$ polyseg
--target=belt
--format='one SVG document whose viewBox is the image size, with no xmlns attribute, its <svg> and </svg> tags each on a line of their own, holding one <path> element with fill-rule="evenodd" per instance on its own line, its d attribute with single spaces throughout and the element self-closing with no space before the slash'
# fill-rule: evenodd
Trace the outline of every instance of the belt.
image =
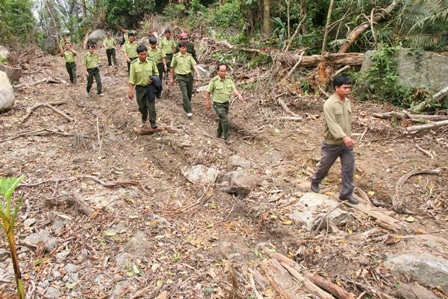
<svg viewBox="0 0 448 299">
<path fill-rule="evenodd" d="M 134 58 L 130 58 L 130 60 L 134 60 L 138 58 L 139 57 L 132 57 Z"/>
<path fill-rule="evenodd" d="M 96 69 L 97 67 L 93 68 L 90 68 L 86 70 L 89 71 Z"/>
<path fill-rule="evenodd" d="M 142 87 L 146 88 L 148 86 L 146 85 L 136 85 L 136 87 Z"/>
<path fill-rule="evenodd" d="M 180 74 L 176 73 L 176 76 L 187 76 L 191 75 L 191 72 L 187 74 Z"/>
</svg>

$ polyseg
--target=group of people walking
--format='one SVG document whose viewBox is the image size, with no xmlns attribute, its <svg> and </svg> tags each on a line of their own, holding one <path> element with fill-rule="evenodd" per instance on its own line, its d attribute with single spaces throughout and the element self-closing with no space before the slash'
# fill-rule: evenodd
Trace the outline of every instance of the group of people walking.
<svg viewBox="0 0 448 299">
<path fill-rule="evenodd" d="M 171 37 L 171 31 L 167 29 L 164 33 L 164 37 L 158 42 L 154 37 L 149 38 L 149 49 L 144 45 L 135 42 L 135 33 L 125 30 L 125 38 L 123 38 L 122 50 L 126 58 L 129 75 L 129 89 L 128 96 L 131 100 L 136 99 L 141 116 L 142 124 L 146 124 L 148 120 L 151 128 L 157 128 L 155 98 L 160 97 L 164 75 L 168 74 L 170 85 L 176 79 L 182 93 L 182 100 L 183 108 L 189 119 L 193 116 L 191 104 L 193 87 L 193 70 L 199 80 L 201 78 L 197 65 L 197 59 L 193 44 L 188 42 L 188 34 L 182 33 L 177 44 Z M 319 193 L 319 184 L 327 175 L 330 169 L 339 156 L 341 162 L 342 189 L 338 199 L 357 205 L 358 200 L 353 197 L 354 155 L 353 148 L 355 143 L 351 136 L 351 118 L 352 112 L 349 98 L 351 87 L 351 77 L 339 74 L 333 81 L 335 92 L 324 104 L 325 125 L 324 130 L 324 140 L 321 147 L 321 160 L 311 180 L 311 190 Z M 227 74 L 227 65 L 222 63 L 217 66 L 217 76 L 211 79 L 205 94 L 205 106 L 209 110 L 212 106 L 219 118 L 216 136 L 229 141 L 229 124 L 228 115 L 230 98 L 232 94 L 238 95 L 238 99 L 243 100 L 233 81 Z M 98 68 L 99 64 L 99 56 L 95 52 L 95 45 L 88 45 L 89 52 L 84 56 L 83 62 L 84 72 L 87 78 L 87 95 L 89 94 L 94 78 L 97 84 L 97 93 L 102 97 L 102 86 Z M 76 84 L 76 67 L 75 58 L 77 54 L 64 36 L 60 43 L 61 53 L 65 60 L 71 83 Z M 116 41 L 108 33 L 105 43 L 109 67 L 117 66 L 115 51 Z"/>
</svg>

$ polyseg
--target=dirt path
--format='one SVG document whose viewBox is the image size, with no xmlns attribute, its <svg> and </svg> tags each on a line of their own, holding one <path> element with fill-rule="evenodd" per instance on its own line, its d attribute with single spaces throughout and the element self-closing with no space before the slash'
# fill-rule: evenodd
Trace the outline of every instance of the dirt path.
<svg viewBox="0 0 448 299">
<path fill-rule="evenodd" d="M 263 272 L 258 265 L 274 250 L 290 257 L 311 271 L 323 273 L 327 278 L 358 295 L 362 293 L 351 280 L 387 289 L 395 278 L 377 262 L 398 249 L 383 243 L 360 242 L 357 238 L 363 232 L 375 230 L 375 237 L 393 234 L 349 209 L 354 216 L 339 226 L 340 234 L 313 234 L 289 217 L 299 198 L 309 190 L 309 178 L 319 161 L 322 126 L 321 106 L 324 100 L 306 96 L 286 103 L 297 113 L 306 117 L 303 122 L 280 121 L 283 111 L 272 99 L 263 97 L 266 87 L 240 88 L 247 101 L 231 103 L 231 143 L 215 138 L 216 115 L 205 109 L 204 93 L 195 93 L 193 103 L 194 118 L 188 119 L 182 109 L 178 87 L 174 85 L 157 104 L 158 125 L 174 127 L 176 132 L 165 131 L 151 135 L 137 136 L 133 129 L 141 124 L 136 102 L 128 100 L 125 65 L 115 71 L 105 66 L 105 52 L 99 49 L 104 64 L 101 68 L 105 97 L 85 97 L 85 80 L 81 79 L 81 57 L 78 57 L 78 85 L 43 84 L 17 92 L 15 109 L 0 115 L 1 176 L 25 176 L 24 185 L 19 190 L 24 199 L 18 232 L 21 240 L 19 250 L 25 282 L 31 298 L 154 298 L 165 290 L 171 298 L 255 298 L 256 290 L 267 298 L 279 298 L 274 289 L 256 275 Z M 448 166 L 448 141 L 445 129 L 413 135 L 402 135 L 401 124 L 371 118 L 371 112 L 388 110 L 392 107 L 354 102 L 356 150 L 356 185 L 390 208 L 396 182 L 401 176 L 415 169 L 433 169 Z M 447 204 L 447 170 L 436 176 L 415 176 L 407 181 L 402 191 L 407 208 L 414 212 L 412 225 L 415 233 L 432 233 L 446 238 Z M 222 192 L 226 175 L 237 168 L 238 163 L 230 162 L 231 157 L 247 167 L 252 188 L 248 194 Z M 182 168 L 200 164 L 221 171 L 216 184 L 191 184 L 182 174 Z M 45 69 L 48 74 L 67 80 L 62 58 L 46 56 L 35 60 L 36 68 Z M 11 272 L 8 256 L 0 253 L 0 294 L 12 294 Z M 323 193 L 336 199 L 340 186 L 339 167 L 335 164 L 324 184 Z M 26 109 L 38 103 L 64 101 L 57 107 L 75 120 L 71 122 L 46 107 L 38 108 L 22 123 Z M 53 243 L 48 238 L 34 246 L 25 238 L 43 231 L 47 232 Z M 32 81 L 45 76 L 42 71 L 24 76 L 23 80 Z M 408 217 L 384 208 L 383 213 L 404 221 Z M 435 160 L 428 157 L 415 146 L 420 146 L 434 154 Z M 255 284 L 251 283 L 251 277 L 258 277 Z M 0 248 L 7 247 L 2 238 Z M 118 58 L 124 61 L 120 52 Z"/>
</svg>

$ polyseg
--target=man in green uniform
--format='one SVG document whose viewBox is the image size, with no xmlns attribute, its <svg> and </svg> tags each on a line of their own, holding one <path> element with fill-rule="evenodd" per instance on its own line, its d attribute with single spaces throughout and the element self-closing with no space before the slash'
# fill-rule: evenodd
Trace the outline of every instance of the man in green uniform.
<svg viewBox="0 0 448 299">
<path fill-rule="evenodd" d="M 147 55 L 148 57 L 153 59 L 156 64 L 158 71 L 160 79 L 163 80 L 163 76 L 167 69 L 166 56 L 163 50 L 162 49 L 157 47 L 157 39 L 154 37 L 150 37 L 152 38 L 149 38 L 150 49 L 148 50 Z"/>
<path fill-rule="evenodd" d="M 189 37 L 187 33 L 181 33 L 179 36 L 179 41 L 184 42 L 186 43 L 187 47 L 187 53 L 191 54 L 194 59 L 197 64 L 198 62 L 198 60 L 196 54 L 195 48 L 193 43 L 189 41 Z M 178 53 L 180 51 L 179 47 L 176 47 L 175 52 L 176 53 Z"/>
<path fill-rule="evenodd" d="M 85 55 L 83 60 L 84 72 L 87 78 L 86 97 L 89 97 L 89 93 L 91 89 L 93 82 L 94 77 L 96 82 L 97 88 L 97 94 L 100 96 L 105 96 L 102 92 L 102 84 L 100 76 L 99 67 L 100 59 L 97 53 L 95 53 L 95 45 L 90 44 L 88 47 L 89 52 Z"/>
<path fill-rule="evenodd" d="M 68 35 L 64 34 L 63 33 L 62 38 L 59 42 L 59 50 L 61 54 L 62 54 L 65 48 L 66 42 L 68 42 L 67 40 L 67 36 Z"/>
<path fill-rule="evenodd" d="M 68 42 L 66 42 L 64 51 L 61 53 L 61 57 L 64 57 L 66 64 L 66 69 L 69 75 L 70 81 L 72 84 L 76 84 L 76 67 L 75 56 L 78 54 L 72 49 L 71 48 L 71 44 Z"/>
<path fill-rule="evenodd" d="M 164 36 L 160 41 L 159 45 L 161 49 L 165 52 L 167 66 L 170 66 L 173 54 L 176 48 L 176 44 L 174 40 L 171 37 L 171 31 L 167 28 L 164 32 Z"/>
<path fill-rule="evenodd" d="M 343 201 L 347 201 L 352 204 L 358 204 L 359 201 L 352 196 L 354 189 L 353 177 L 354 175 L 354 161 L 355 161 L 353 149 L 355 143 L 351 136 L 351 123 L 352 111 L 350 101 L 347 97 L 350 93 L 351 87 L 351 80 L 350 76 L 340 75 L 334 78 L 333 84 L 336 92 L 325 101 L 323 110 L 325 119 L 324 134 L 324 141 L 321 146 L 321 159 L 318 168 L 312 177 L 311 188 L 312 192 L 319 192 L 319 183 L 325 178 L 335 161 L 339 157 L 341 161 L 342 185 L 342 189 L 339 196 L 339 200 Z"/>
<path fill-rule="evenodd" d="M 111 67 L 112 67 L 112 60 L 115 67 L 116 69 L 117 65 L 116 56 L 116 52 L 115 48 L 117 44 L 115 38 L 111 38 L 111 36 L 109 32 L 106 35 L 106 39 L 104 40 L 104 44 L 106 47 L 106 53 L 108 61 L 108 66 Z"/>
<path fill-rule="evenodd" d="M 151 128 L 157 128 L 156 121 L 156 116 L 155 101 L 149 101 L 147 95 L 147 85 L 152 84 L 151 76 L 158 76 L 158 69 L 153 59 L 147 57 L 147 48 L 143 45 L 139 45 L 136 50 L 139 58 L 131 63 L 129 82 L 129 91 L 128 95 L 131 100 L 134 98 L 134 87 L 135 85 L 136 98 L 139 110 L 142 116 L 142 122 L 144 125 L 149 117 Z"/>
<path fill-rule="evenodd" d="M 193 116 L 192 111 L 191 105 L 193 84 L 193 76 L 191 72 L 192 67 L 195 71 L 199 80 L 200 78 L 200 74 L 197 67 L 196 62 L 193 58 L 191 54 L 187 53 L 187 46 L 185 42 L 180 42 L 179 44 L 180 52 L 174 55 L 171 63 L 170 78 L 170 84 L 174 84 L 174 73 L 176 74 L 176 78 L 182 93 L 183 110 L 187 113 L 188 118 Z"/>
<path fill-rule="evenodd" d="M 137 59 L 137 49 L 138 45 L 135 41 L 135 36 L 133 32 L 129 32 L 128 35 L 129 40 L 122 46 L 122 50 L 125 55 L 127 63 L 127 67 L 129 73 L 130 70 L 130 66 L 131 62 Z"/>
<path fill-rule="evenodd" d="M 229 123 L 228 118 L 229 104 L 229 100 L 232 93 L 238 96 L 241 101 L 243 98 L 236 88 L 231 78 L 227 74 L 227 68 L 226 64 L 222 63 L 217 66 L 218 75 L 213 78 L 210 82 L 206 94 L 206 108 L 209 109 L 211 108 L 211 104 L 210 99 L 212 96 L 213 103 L 213 107 L 219 118 L 218 125 L 217 134 L 218 139 L 223 135 L 225 140 L 229 140 Z"/>
</svg>

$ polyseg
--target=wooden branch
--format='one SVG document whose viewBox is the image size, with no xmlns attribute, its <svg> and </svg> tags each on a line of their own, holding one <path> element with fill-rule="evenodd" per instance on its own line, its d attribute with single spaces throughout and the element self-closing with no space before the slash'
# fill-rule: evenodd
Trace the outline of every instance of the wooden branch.
<svg viewBox="0 0 448 299">
<path fill-rule="evenodd" d="M 441 169 L 435 169 L 433 170 L 414 170 L 402 176 L 397 182 L 395 188 L 395 193 L 392 198 L 393 207 L 392 207 L 397 213 L 406 214 L 410 214 L 403 206 L 403 199 L 401 199 L 400 191 L 405 182 L 411 177 L 415 175 L 422 174 L 439 175 L 441 171 Z"/>
<path fill-rule="evenodd" d="M 105 187 L 109 188 L 113 188 L 117 186 L 133 185 L 146 192 L 146 189 L 139 182 L 130 180 L 118 181 L 107 182 L 103 181 L 97 177 L 88 175 L 78 175 L 80 176 L 76 176 L 65 178 L 58 178 L 47 180 L 31 184 L 29 184 L 23 183 L 18 186 L 23 187 L 33 187 L 41 185 L 41 184 L 52 183 L 63 181 L 70 181 L 82 179 L 86 178 L 91 179 Z"/>
<path fill-rule="evenodd" d="M 12 86 L 17 90 L 18 90 L 31 87 L 39 84 L 46 83 L 62 83 L 60 80 L 50 77 L 43 79 L 30 83 L 25 83 L 14 85 Z"/>
<path fill-rule="evenodd" d="M 294 299 L 299 298 L 296 296 L 297 288 L 298 288 L 286 270 L 282 267 L 278 261 L 274 259 L 270 259 L 262 262 L 261 266 L 265 273 L 270 283 L 276 292 L 278 292 L 282 298 L 287 299 Z"/>
<path fill-rule="evenodd" d="M 289 72 L 288 71 L 287 77 L 290 77 L 293 72 L 300 64 L 302 60 L 303 54 L 304 56 L 305 51 L 302 51 L 300 54 L 299 58 L 295 65 L 293 66 Z"/>
<path fill-rule="evenodd" d="M 73 121 L 75 120 L 60 110 L 47 103 L 46 103 L 43 105 L 49 108 L 55 112 L 59 114 L 65 118 L 69 121 Z"/>
<path fill-rule="evenodd" d="M 338 75 L 351 67 L 350 65 L 347 65 L 343 67 L 335 72 L 332 76 L 332 78 L 334 78 Z"/>
<path fill-rule="evenodd" d="M 301 282 L 306 289 L 317 296 L 323 299 L 334 299 L 334 297 L 328 293 L 321 289 L 307 278 L 303 276 L 300 272 L 301 271 L 300 267 L 296 262 L 277 252 L 274 252 L 269 254 L 271 258 L 276 260 L 295 278 L 300 282 Z"/>
<path fill-rule="evenodd" d="M 431 129 L 440 127 L 448 125 L 448 120 L 444 120 L 444 121 L 433 122 L 431 123 L 420 125 L 411 126 L 406 128 L 407 131 L 410 132 L 414 132 Z"/>
<path fill-rule="evenodd" d="M 316 66 L 320 63 L 325 63 L 334 66 L 344 65 L 357 66 L 361 66 L 363 62 L 365 57 L 364 53 L 327 53 L 323 55 L 319 55 L 303 56 L 300 65 L 302 67 L 312 67 Z M 278 61 L 291 65 L 293 65 L 300 59 L 300 54 L 282 53 L 278 53 L 277 58 Z"/>
<path fill-rule="evenodd" d="M 54 108 L 53 106 L 65 104 L 67 102 L 53 102 L 49 103 L 40 103 L 33 106 L 27 109 L 27 112 L 23 118 L 21 122 L 22 123 L 29 117 L 34 110 L 42 106 L 46 106 L 48 107 L 50 106 Z"/>
<path fill-rule="evenodd" d="M 435 94 L 429 99 L 428 99 L 409 109 L 410 112 L 415 113 L 419 113 L 425 109 L 428 105 L 436 103 L 441 99 L 447 94 L 448 94 L 448 86 L 446 86 L 440 91 Z"/>
<path fill-rule="evenodd" d="M 279 104 L 286 113 L 293 116 L 293 117 L 300 118 L 301 118 L 301 117 L 293 112 L 289 109 L 284 101 L 280 99 L 277 99 L 277 100 Z"/>
<path fill-rule="evenodd" d="M 432 159 L 434 159 L 434 155 L 428 151 L 426 150 L 425 150 L 416 144 L 417 145 L 415 145 L 417 149 L 418 149 L 428 156 Z"/>
<path fill-rule="evenodd" d="M 356 299 L 354 294 L 347 292 L 337 285 L 332 283 L 317 275 L 315 275 L 310 273 L 306 275 L 310 280 L 312 282 L 316 285 L 328 292 L 334 296 L 339 299 Z"/>
<path fill-rule="evenodd" d="M 301 20 L 300 21 L 293 35 L 289 40 L 288 44 L 287 45 L 283 50 L 283 52 L 288 52 L 290 48 L 291 44 L 293 40 L 297 35 L 299 32 L 300 28 L 301 28 L 304 21 L 306 21 L 307 16 L 306 12 L 305 14 Z"/>
<path fill-rule="evenodd" d="M 22 132 L 14 136 L 11 136 L 1 140 L 0 141 L 3 142 L 16 139 L 21 137 L 28 136 L 40 136 L 48 134 L 46 133 L 51 133 L 60 135 L 65 136 L 72 136 L 75 134 L 70 133 L 54 131 L 55 130 L 45 129 L 41 129 L 33 131 L 28 131 Z"/>
<path fill-rule="evenodd" d="M 342 46 L 338 52 L 339 53 L 346 53 L 350 47 L 363 32 L 369 28 L 371 23 L 378 23 L 384 20 L 388 14 L 390 14 L 401 1 L 402 0 L 394 0 L 388 7 L 384 9 L 379 13 L 375 14 L 375 15 L 372 20 L 365 22 L 358 26 L 348 34 L 347 40 L 343 46 Z"/>
</svg>

